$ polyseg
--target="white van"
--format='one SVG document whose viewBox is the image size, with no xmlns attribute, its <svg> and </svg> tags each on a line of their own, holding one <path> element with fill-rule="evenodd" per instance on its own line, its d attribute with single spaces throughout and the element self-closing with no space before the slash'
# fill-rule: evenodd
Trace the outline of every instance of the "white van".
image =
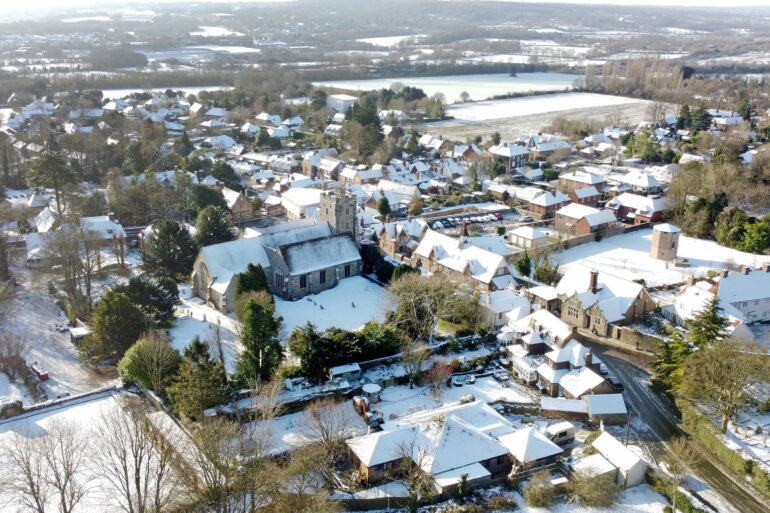
<svg viewBox="0 0 770 513">
<path fill-rule="evenodd" d="M 576 430 L 574 425 L 568 421 L 563 421 L 556 424 L 546 427 L 546 434 L 550 440 L 558 445 L 565 445 L 571 443 L 575 438 L 575 434 Z"/>
</svg>

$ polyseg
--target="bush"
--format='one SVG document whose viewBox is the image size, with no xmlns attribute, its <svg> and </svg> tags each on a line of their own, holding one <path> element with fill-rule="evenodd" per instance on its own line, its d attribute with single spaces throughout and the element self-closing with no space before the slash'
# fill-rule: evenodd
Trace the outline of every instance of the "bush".
<svg viewBox="0 0 770 513">
<path fill-rule="evenodd" d="M 672 502 L 671 489 L 670 483 L 668 479 L 660 476 L 651 471 L 649 471 L 646 476 L 646 480 L 652 490 L 662 495 L 670 502 Z M 687 496 L 677 491 L 676 498 L 677 511 L 684 513 L 705 513 L 704 511 L 694 507 Z M 664 512 L 673 510 L 670 506 L 664 507 Z"/>
<path fill-rule="evenodd" d="M 528 506 L 537 507 L 548 507 L 554 505 L 557 499 L 557 493 L 555 489 L 546 482 L 548 476 L 546 471 L 545 476 L 541 476 L 542 472 L 534 475 L 524 488 L 524 498 Z"/>
<path fill-rule="evenodd" d="M 508 511 L 514 511 L 517 507 L 516 503 L 511 498 L 503 496 L 496 496 L 489 500 L 486 505 L 487 509 L 495 511 L 499 510 Z"/>
<path fill-rule="evenodd" d="M 600 431 L 596 431 L 589 434 L 584 443 L 583 455 L 591 455 L 597 453 L 596 449 L 592 446 L 593 442 L 603 433 Z"/>
</svg>

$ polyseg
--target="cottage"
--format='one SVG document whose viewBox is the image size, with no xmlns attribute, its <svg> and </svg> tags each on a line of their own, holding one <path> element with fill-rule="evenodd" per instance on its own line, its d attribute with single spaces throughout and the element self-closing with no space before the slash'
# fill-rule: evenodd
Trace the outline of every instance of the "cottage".
<svg viewBox="0 0 770 513">
<path fill-rule="evenodd" d="M 559 230 L 565 231 L 581 235 L 586 235 L 605 230 L 616 224 L 616 220 L 614 212 L 610 210 L 600 210 L 589 206 L 576 203 L 571 203 L 558 210 L 555 214 L 555 224 Z"/>
<path fill-rule="evenodd" d="M 481 306 L 482 318 L 481 324 L 490 332 L 494 332 L 499 330 L 508 323 L 509 316 L 505 315 L 516 309 L 525 315 L 530 311 L 530 304 L 526 297 L 519 295 L 515 290 L 509 289 L 504 289 L 487 293 L 482 293 L 479 297 Z"/>
<path fill-rule="evenodd" d="M 400 254 L 409 258 L 423 236 L 429 229 L 427 223 L 421 219 L 413 219 L 411 220 L 386 223 L 374 226 L 375 234 L 377 238 L 380 249 L 387 255 L 393 258 L 400 258 Z"/>
<path fill-rule="evenodd" d="M 501 144 L 493 146 L 488 149 L 489 153 L 495 157 L 501 158 L 508 172 L 516 168 L 523 168 L 529 158 L 530 151 L 522 146 L 513 143 L 503 142 Z"/>
<path fill-rule="evenodd" d="M 563 453 L 563 449 L 551 441 L 546 435 L 539 431 L 534 426 L 530 426 L 509 434 L 501 436 L 499 440 L 510 452 L 514 461 L 514 472 L 518 472 L 541 467 L 555 462 L 557 457 Z"/>
<path fill-rule="evenodd" d="M 669 207 L 669 199 L 665 197 L 659 198 L 648 196 L 643 196 L 629 192 L 625 192 L 613 198 L 607 202 L 606 207 L 614 211 L 616 215 L 617 219 L 634 224 L 638 224 L 656 222 L 662 219 L 663 212 Z"/>
<path fill-rule="evenodd" d="M 559 187 L 563 192 L 570 193 L 576 190 L 592 186 L 599 192 L 603 190 L 607 183 L 606 180 L 589 172 L 573 170 L 572 173 L 565 173 L 559 176 Z"/>
<path fill-rule="evenodd" d="M 744 266 L 739 272 L 727 273 L 723 272 L 715 286 L 711 287 L 711 291 L 719 296 L 721 302 L 727 303 L 744 315 L 747 323 L 770 320 L 770 262 L 766 262 L 759 270 L 753 271 Z"/>
<path fill-rule="evenodd" d="M 361 376 L 361 369 L 358 363 L 352 363 L 331 367 L 329 370 L 329 379 L 333 380 L 337 379 L 349 381 L 353 381 L 358 380 Z"/>
<path fill-rule="evenodd" d="M 598 205 L 599 197 L 599 193 L 595 186 L 592 185 L 572 190 L 568 194 L 573 203 L 595 207 Z"/>
<path fill-rule="evenodd" d="M 559 191 L 545 191 L 528 201 L 528 208 L 532 215 L 542 220 L 554 218 L 555 212 L 570 202 L 570 198 Z"/>
</svg>

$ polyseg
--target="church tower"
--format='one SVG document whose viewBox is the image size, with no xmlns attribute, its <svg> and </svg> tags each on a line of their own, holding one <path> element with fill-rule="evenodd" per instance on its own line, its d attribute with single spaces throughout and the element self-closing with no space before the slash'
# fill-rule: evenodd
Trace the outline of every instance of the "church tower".
<svg viewBox="0 0 770 513">
<path fill-rule="evenodd" d="M 349 233 L 357 244 L 357 232 L 356 199 L 354 194 L 339 188 L 333 191 L 325 191 L 321 194 L 320 201 L 320 222 L 328 222 L 334 234 Z"/>
</svg>

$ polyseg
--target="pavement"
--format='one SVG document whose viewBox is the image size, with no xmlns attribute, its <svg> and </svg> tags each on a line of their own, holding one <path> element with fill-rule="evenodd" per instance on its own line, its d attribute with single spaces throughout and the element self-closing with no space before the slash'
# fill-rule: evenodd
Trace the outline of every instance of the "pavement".
<svg viewBox="0 0 770 513">
<path fill-rule="evenodd" d="M 650 365 L 651 356 L 606 346 L 593 342 L 586 342 L 600 357 L 608 368 L 624 385 L 624 396 L 633 418 L 643 419 L 645 425 L 636 430 L 641 442 L 645 444 L 655 459 L 659 461 L 671 457 L 668 445 L 671 439 L 684 434 L 680 426 L 680 421 L 671 410 L 650 388 L 649 383 L 652 376 Z M 715 511 L 722 513 L 753 513 L 769 511 L 768 500 L 724 466 L 696 440 L 690 439 L 690 443 L 697 455 L 697 460 L 691 467 L 692 475 L 688 484 L 696 497 Z"/>
</svg>

